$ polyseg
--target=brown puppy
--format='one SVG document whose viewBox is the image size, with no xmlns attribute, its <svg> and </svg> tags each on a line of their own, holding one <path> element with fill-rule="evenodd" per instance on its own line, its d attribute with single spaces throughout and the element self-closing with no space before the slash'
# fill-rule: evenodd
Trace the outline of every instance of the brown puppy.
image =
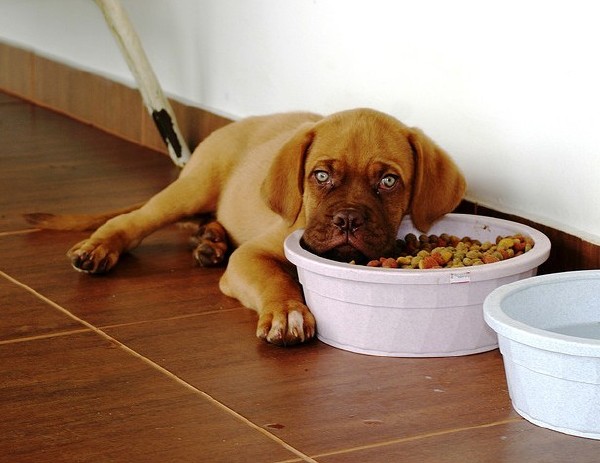
<svg viewBox="0 0 600 463">
<path fill-rule="evenodd" d="M 408 212 L 417 227 L 425 232 L 434 221 L 457 206 L 465 190 L 464 178 L 450 158 L 418 129 L 409 128 L 390 116 L 369 109 L 356 109 L 324 117 L 307 113 L 293 113 L 243 119 L 216 131 L 199 145 L 178 179 L 142 206 L 108 220 L 87 239 L 75 245 L 68 253 L 74 268 L 90 273 L 106 272 L 116 264 L 120 255 L 138 245 L 147 236 L 162 226 L 199 214 L 215 213 L 218 221 L 200 229 L 195 257 L 203 266 L 223 261 L 225 253 L 225 232 L 235 248 L 220 283 L 221 290 L 259 313 L 257 336 L 275 344 L 293 344 L 313 338 L 315 331 L 315 320 L 303 300 L 301 289 L 283 252 L 283 241 L 294 229 L 305 228 L 302 245 L 317 254 L 342 261 L 365 260 L 380 257 L 392 249 L 401 220 Z M 42 228 L 72 229 L 95 224 L 99 217 L 71 217 L 30 214 L 28 219 Z"/>
</svg>

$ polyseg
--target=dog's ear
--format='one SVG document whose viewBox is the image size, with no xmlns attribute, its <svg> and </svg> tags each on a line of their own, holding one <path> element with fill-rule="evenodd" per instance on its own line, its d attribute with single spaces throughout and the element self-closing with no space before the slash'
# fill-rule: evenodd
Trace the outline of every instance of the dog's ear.
<svg viewBox="0 0 600 463">
<path fill-rule="evenodd" d="M 466 182 L 460 170 L 449 156 L 419 129 L 411 128 L 407 137 L 415 154 L 415 172 L 410 214 L 414 225 L 421 231 L 426 232 L 435 221 L 458 206 L 464 194 L 466 187 Z"/>
<path fill-rule="evenodd" d="M 313 122 L 304 125 L 285 143 L 276 156 L 261 187 L 261 194 L 271 209 L 292 224 L 296 221 L 302 207 L 304 188 L 304 177 L 305 171 L 304 166 L 307 154 L 314 137 Z"/>
</svg>

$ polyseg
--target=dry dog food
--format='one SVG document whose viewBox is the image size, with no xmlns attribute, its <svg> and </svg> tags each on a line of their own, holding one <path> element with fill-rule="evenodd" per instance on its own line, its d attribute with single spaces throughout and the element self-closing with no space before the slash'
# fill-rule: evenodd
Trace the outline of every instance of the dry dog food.
<svg viewBox="0 0 600 463">
<path fill-rule="evenodd" d="M 511 236 L 497 236 L 495 243 L 487 241 L 483 242 L 466 237 L 460 238 L 450 234 L 432 235 L 421 234 L 418 238 L 414 233 L 409 233 L 402 239 L 397 239 L 395 255 L 368 262 L 367 266 L 392 268 L 417 269 L 452 268 L 473 266 L 497 262 L 518 256 L 532 249 L 535 242 L 529 237 L 519 234 Z"/>
</svg>

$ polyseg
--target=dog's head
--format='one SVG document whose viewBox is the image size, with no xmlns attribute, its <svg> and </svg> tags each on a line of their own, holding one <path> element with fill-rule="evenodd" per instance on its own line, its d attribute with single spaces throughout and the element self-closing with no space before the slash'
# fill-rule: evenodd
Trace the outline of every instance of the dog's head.
<svg viewBox="0 0 600 463">
<path fill-rule="evenodd" d="M 305 248 L 319 255 L 341 261 L 362 261 L 383 256 L 394 248 L 397 230 L 403 217 L 409 213 L 417 229 L 427 231 L 434 221 L 457 206 L 465 192 L 465 180 L 451 158 L 418 129 L 407 127 L 392 117 L 372 110 L 359 109 L 338 113 L 302 127 L 280 150 L 263 185 L 263 194 L 271 208 L 291 223 L 306 227 L 301 241 Z"/>
</svg>

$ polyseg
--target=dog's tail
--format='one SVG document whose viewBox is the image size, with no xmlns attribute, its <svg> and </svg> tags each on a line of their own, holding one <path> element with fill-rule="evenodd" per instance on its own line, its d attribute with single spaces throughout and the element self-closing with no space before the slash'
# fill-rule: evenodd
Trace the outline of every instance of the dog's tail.
<svg viewBox="0 0 600 463">
<path fill-rule="evenodd" d="M 140 208 L 145 203 L 139 203 L 117 210 L 109 212 L 94 214 L 65 214 L 58 215 L 40 212 L 23 214 L 24 219 L 30 224 L 39 229 L 49 230 L 70 231 L 88 231 L 97 229 L 107 221 L 115 216 L 133 211 Z"/>
</svg>

